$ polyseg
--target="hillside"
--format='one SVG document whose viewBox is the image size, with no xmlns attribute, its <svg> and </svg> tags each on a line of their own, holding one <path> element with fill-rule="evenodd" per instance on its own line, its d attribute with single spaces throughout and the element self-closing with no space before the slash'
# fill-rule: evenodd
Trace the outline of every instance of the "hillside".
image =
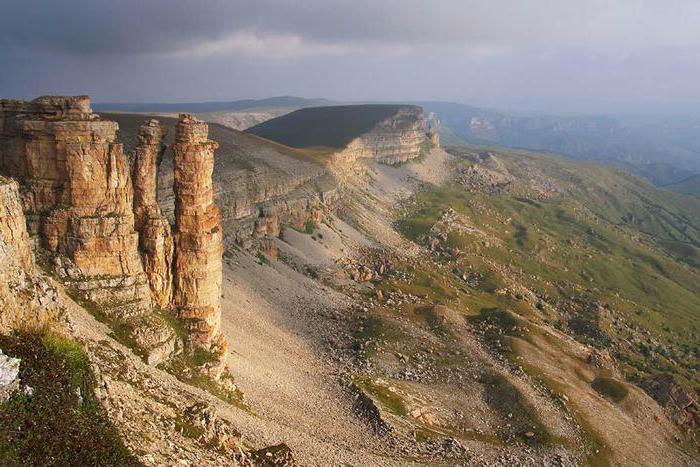
<svg viewBox="0 0 700 467">
<path fill-rule="evenodd" d="M 656 188 L 638 178 L 600 165 L 502 147 L 451 146 L 447 151 L 422 142 L 426 141 L 421 109 L 399 111 L 346 147 L 319 153 L 316 149 L 297 149 L 240 131 L 212 124 L 207 136 L 219 143 L 213 156 L 214 207 L 207 211 L 217 228 L 202 223 L 207 233 L 219 233 L 217 211 L 225 234 L 222 263 L 221 336 L 229 343 L 227 390 L 187 371 L 190 365 L 209 363 L 210 354 L 156 364 L 139 356 L 128 329 L 102 318 L 101 309 L 81 299 L 59 278 L 51 276 L 52 264 L 24 229 L 18 184 L 2 180 L 11 211 L 0 213 L 0 326 L 42 317 L 48 302 L 58 306 L 67 342 L 38 334 L 22 342 L 7 331 L 0 343 L 10 356 L 22 358 L 22 373 L 36 386 L 40 399 L 18 393 L 0 409 L 0 460 L 18 461 L 32 444 L 23 442 L 16 452 L 7 448 L 19 438 L 5 427 L 30 422 L 33 407 L 40 408 L 42 426 L 76 426 L 51 438 L 51 429 L 27 428 L 48 449 L 34 451 L 47 460 L 51 447 L 68 445 L 93 430 L 103 438 L 102 455 L 133 464 L 405 465 L 691 465 L 697 463 L 699 389 L 700 200 Z M 176 139 L 172 120 L 161 118 L 167 147 L 151 183 L 158 181 L 157 210 L 172 219 L 174 155 L 183 150 L 182 123 L 201 125 L 184 115 Z M 139 129 L 154 129 L 145 115 L 101 114 L 117 122 L 125 156 L 114 159 L 137 162 L 147 137 Z M 87 210 L 86 223 L 115 222 L 115 212 Z M 88 153 L 96 158 L 122 153 L 112 139 Z M 78 113 L 87 123 L 77 128 L 116 128 L 111 122 Z M 44 396 L 64 386 L 71 392 L 61 402 Z M 86 145 L 71 153 L 71 162 L 85 165 Z M 41 150 L 37 145 L 0 146 L 2 150 Z M 30 248 L 36 249 L 40 274 L 32 268 Z M 56 373 L 32 355 L 57 363 Z M 101 173 L 110 174 L 110 164 L 93 164 Z M 104 191 L 77 200 L 87 204 Z M 154 310 L 169 324 L 167 310 Z M 208 195 L 206 177 L 197 179 Z M 28 219 L 36 221 L 35 211 L 27 210 Z M 211 140 L 198 147 L 214 149 Z"/>
<path fill-rule="evenodd" d="M 697 197 L 700 197 L 700 174 L 689 177 L 678 182 L 673 184 L 664 186 L 664 188 L 675 192 Z"/>
<path fill-rule="evenodd" d="M 397 114 L 400 110 L 409 106 L 375 104 L 377 105 L 363 105 L 320 107 L 301 109 L 286 115 L 265 122 L 248 129 L 246 132 L 290 146 L 299 148 L 318 147 L 325 147 L 339 149 L 343 148 L 352 140 L 371 130 L 379 123 Z"/>
</svg>

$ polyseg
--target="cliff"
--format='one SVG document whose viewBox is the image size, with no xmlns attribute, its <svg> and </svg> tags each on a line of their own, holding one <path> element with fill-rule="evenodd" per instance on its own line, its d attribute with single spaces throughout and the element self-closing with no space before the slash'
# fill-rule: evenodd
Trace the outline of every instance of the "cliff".
<svg viewBox="0 0 700 467">
<path fill-rule="evenodd" d="M 246 133 L 215 124 L 209 124 L 210 137 L 219 144 L 214 162 L 213 187 L 214 199 L 220 210 L 221 222 L 226 242 L 247 246 L 267 237 L 278 235 L 283 223 L 301 229 L 308 220 L 320 220 L 323 212 L 333 201 L 337 195 L 338 181 L 325 165 L 325 157 L 309 151 L 292 148 Z M 158 170 L 158 202 L 162 211 L 171 223 L 175 223 L 174 168 L 174 154 L 173 149 L 177 120 L 170 118 L 160 118 L 165 135 L 164 142 L 167 147 Z M 105 116 L 118 122 L 120 126 L 120 136 L 128 152 L 137 147 L 139 127 L 148 119 L 144 116 L 124 114 L 105 114 Z"/>
<path fill-rule="evenodd" d="M 359 159 L 371 159 L 389 165 L 401 164 L 416 158 L 420 155 L 422 145 L 426 140 L 426 131 L 424 125 L 423 112 L 419 107 L 400 107 L 393 115 L 380 121 L 370 130 L 358 136 L 352 140 L 341 150 L 333 153 L 331 160 L 331 166 L 342 171 L 344 167 L 350 165 Z"/>
<path fill-rule="evenodd" d="M 174 189 L 177 207 L 175 243 L 172 236 L 170 224 L 157 202 L 158 167 L 163 148 L 163 133 L 159 123 L 152 120 L 144 123 L 136 133 L 132 165 L 116 139 L 118 124 L 92 113 L 87 96 L 72 97 L 43 97 L 29 101 L 0 100 L 0 167 L 4 174 L 18 179 L 22 210 L 26 219 L 26 232 L 8 223 L 2 234 L 11 239 L 27 235 L 48 254 L 50 266 L 61 280 L 93 308 L 98 316 L 119 328 L 125 340 L 152 364 L 168 359 L 178 348 L 176 332 L 157 310 L 172 310 L 190 332 L 184 341 L 201 342 L 223 354 L 226 344 L 217 332 L 220 306 L 222 235 L 212 197 L 211 183 L 214 143 L 206 139 L 207 126 L 188 120 L 178 127 L 178 175 Z M 31 254 L 22 251 L 15 255 L 23 265 L 27 265 Z M 8 207 L 18 211 L 19 203 L 8 202 Z"/>
<path fill-rule="evenodd" d="M 2 127 L 0 146 L 3 173 L 19 180 L 22 186 L 22 201 L 30 233 L 53 255 L 57 272 L 92 301 L 100 305 L 105 313 L 122 319 L 139 314 L 151 307 L 151 298 L 138 251 L 138 236 L 134 228 L 130 167 L 122 152 L 122 145 L 115 142 L 117 127 L 115 122 L 103 121 L 90 112 L 88 97 L 81 96 L 72 98 L 43 97 L 30 102 L 4 101 L 0 104 Z"/>
<path fill-rule="evenodd" d="M 172 277 L 173 243 L 170 225 L 166 217 L 162 214 L 157 201 L 157 176 L 159 159 L 164 148 L 162 131 L 159 122 L 155 120 L 150 120 L 139 128 L 138 137 L 138 142 L 134 152 L 133 171 L 135 228 L 139 233 L 139 242 L 144 270 L 147 276 L 154 301 L 158 306 L 164 309 L 169 308 L 172 298 Z"/>
</svg>

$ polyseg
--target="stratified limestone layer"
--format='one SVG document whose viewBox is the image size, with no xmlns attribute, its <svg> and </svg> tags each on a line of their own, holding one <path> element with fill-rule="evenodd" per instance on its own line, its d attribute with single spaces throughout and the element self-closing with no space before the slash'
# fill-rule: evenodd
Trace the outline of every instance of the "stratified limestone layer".
<svg viewBox="0 0 700 467">
<path fill-rule="evenodd" d="M 184 114 L 179 117 L 174 143 L 175 241 L 173 304 L 178 317 L 182 320 L 189 332 L 189 344 L 194 348 L 202 348 L 224 354 L 227 344 L 220 331 L 221 307 L 223 238 L 218 209 L 213 202 L 212 176 L 214 164 L 214 151 L 219 147 L 217 143 L 208 139 L 208 125 L 189 115 Z"/>
<path fill-rule="evenodd" d="M 170 307 L 172 296 L 172 279 L 173 241 L 169 222 L 162 214 L 157 202 L 157 174 L 159 157 L 163 148 L 163 136 L 160 124 L 155 120 L 150 120 L 139 129 L 138 142 L 135 151 L 133 178 L 134 188 L 134 205 L 135 227 L 139 234 L 139 241 L 142 261 L 155 304 L 164 310 Z"/>
<path fill-rule="evenodd" d="M 7 254 L 3 269 L 9 266 L 10 262 L 26 272 L 30 272 L 34 266 L 34 261 L 30 246 L 29 237 L 26 228 L 26 223 L 19 195 L 19 186 L 17 182 L 13 180 L 0 177 L 0 241 L 3 245 L 3 250 Z"/>
<path fill-rule="evenodd" d="M 334 173 L 342 178 L 352 171 L 357 160 L 364 159 L 373 159 L 381 163 L 391 165 L 401 164 L 416 158 L 420 155 L 422 142 L 426 141 L 426 134 L 423 113 L 419 107 L 408 106 L 398 110 L 396 114 L 378 123 L 374 128 L 349 142 L 345 148 L 333 154 L 329 166 Z"/>
<path fill-rule="evenodd" d="M 28 233 L 20 199 L 18 182 L 0 176 L 0 332 L 6 333 L 18 329 L 42 328 L 50 321 L 58 322 L 63 311 L 57 305 L 55 291 L 49 284 L 35 273 L 35 267 Z"/>
<path fill-rule="evenodd" d="M 108 121 L 100 121 L 98 116 L 91 113 L 87 96 L 73 97 L 42 97 L 30 102 L 20 101 L 0 101 L 0 166 L 6 174 L 17 178 L 22 185 L 22 203 L 27 218 L 30 234 L 38 236 L 46 249 L 57 254 L 57 268 L 105 312 L 121 317 L 137 314 L 150 307 L 150 294 L 138 251 L 138 235 L 134 229 L 133 194 L 128 161 L 123 157 L 121 144 L 114 143 L 118 124 Z"/>
</svg>

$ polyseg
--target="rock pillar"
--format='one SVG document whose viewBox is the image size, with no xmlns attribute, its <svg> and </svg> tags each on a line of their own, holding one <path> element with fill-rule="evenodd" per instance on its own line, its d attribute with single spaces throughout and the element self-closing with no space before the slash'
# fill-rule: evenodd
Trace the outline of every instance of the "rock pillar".
<svg viewBox="0 0 700 467">
<path fill-rule="evenodd" d="M 175 247 L 173 302 L 175 312 L 189 332 L 189 343 L 192 348 L 201 348 L 223 354 L 227 344 L 220 331 L 221 307 L 223 238 L 218 209 L 213 202 L 213 189 L 212 176 L 214 165 L 214 152 L 218 147 L 217 143 L 208 139 L 208 125 L 187 114 L 182 114 L 179 118 L 173 147 L 174 157 L 175 229 L 174 239 Z"/>
<path fill-rule="evenodd" d="M 170 307 L 172 296 L 172 277 L 173 241 L 169 222 L 162 214 L 157 202 L 157 188 L 156 183 L 159 157 L 163 148 L 161 124 L 155 120 L 150 120 L 140 128 L 135 153 L 133 175 L 135 228 L 139 234 L 139 246 L 144 269 L 151 290 L 154 303 L 162 309 L 166 309 Z"/>
</svg>

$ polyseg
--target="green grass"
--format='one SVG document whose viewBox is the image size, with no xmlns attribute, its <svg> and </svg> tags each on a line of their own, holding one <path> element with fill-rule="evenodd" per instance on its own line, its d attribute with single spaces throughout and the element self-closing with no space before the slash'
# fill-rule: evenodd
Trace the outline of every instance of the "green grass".
<svg viewBox="0 0 700 467">
<path fill-rule="evenodd" d="M 568 310 L 568 330 L 582 340 L 595 346 L 607 346 L 626 336 L 608 326 L 605 316 L 591 311 L 585 306 L 596 302 L 609 304 L 611 312 L 623 319 L 634 333 L 637 326 L 645 329 L 671 349 L 669 356 L 654 347 L 645 355 L 627 355 L 627 374 L 671 372 L 691 388 L 700 387 L 700 346 L 696 337 L 700 334 L 700 271 L 697 267 L 700 248 L 700 202 L 659 190 L 633 177 L 589 164 L 579 164 L 552 157 L 498 149 L 497 157 L 514 174 L 540 172 L 566 188 L 561 195 L 542 200 L 516 184 L 512 190 L 490 195 L 470 191 L 456 184 L 430 188 L 418 193 L 406 216 L 398 221 L 396 229 L 406 237 L 427 246 L 431 230 L 449 207 L 478 232 L 451 230 L 440 246 L 461 250 L 459 257 L 436 255 L 436 260 L 461 273 L 448 276 L 443 269 L 428 267 L 407 284 L 393 284 L 402 290 L 425 295 L 435 302 L 459 304 L 470 310 L 505 308 L 520 314 L 529 313 L 527 305 L 510 297 L 494 294 L 514 279 L 545 298 L 557 310 Z M 453 280 L 466 270 L 472 279 L 468 284 Z M 454 287 L 465 290 L 468 295 L 454 293 Z"/>
<path fill-rule="evenodd" d="M 0 465 L 139 465 L 138 461 L 131 455 L 121 441 L 117 432 L 94 397 L 93 390 L 95 382 L 87 357 L 77 342 L 54 333 L 37 333 L 0 336 L 0 346 L 7 355 L 21 358 L 20 375 L 22 383 L 35 389 L 33 395 L 17 394 L 0 407 Z"/>
<path fill-rule="evenodd" d="M 355 380 L 355 384 L 371 397 L 379 402 L 386 410 L 395 415 L 402 416 L 407 415 L 407 410 L 401 397 L 384 386 L 375 382 L 368 378 Z"/>
<path fill-rule="evenodd" d="M 318 229 L 318 225 L 315 221 L 311 220 L 309 220 L 305 222 L 304 227 L 304 232 L 308 234 L 312 234 Z"/>
</svg>

